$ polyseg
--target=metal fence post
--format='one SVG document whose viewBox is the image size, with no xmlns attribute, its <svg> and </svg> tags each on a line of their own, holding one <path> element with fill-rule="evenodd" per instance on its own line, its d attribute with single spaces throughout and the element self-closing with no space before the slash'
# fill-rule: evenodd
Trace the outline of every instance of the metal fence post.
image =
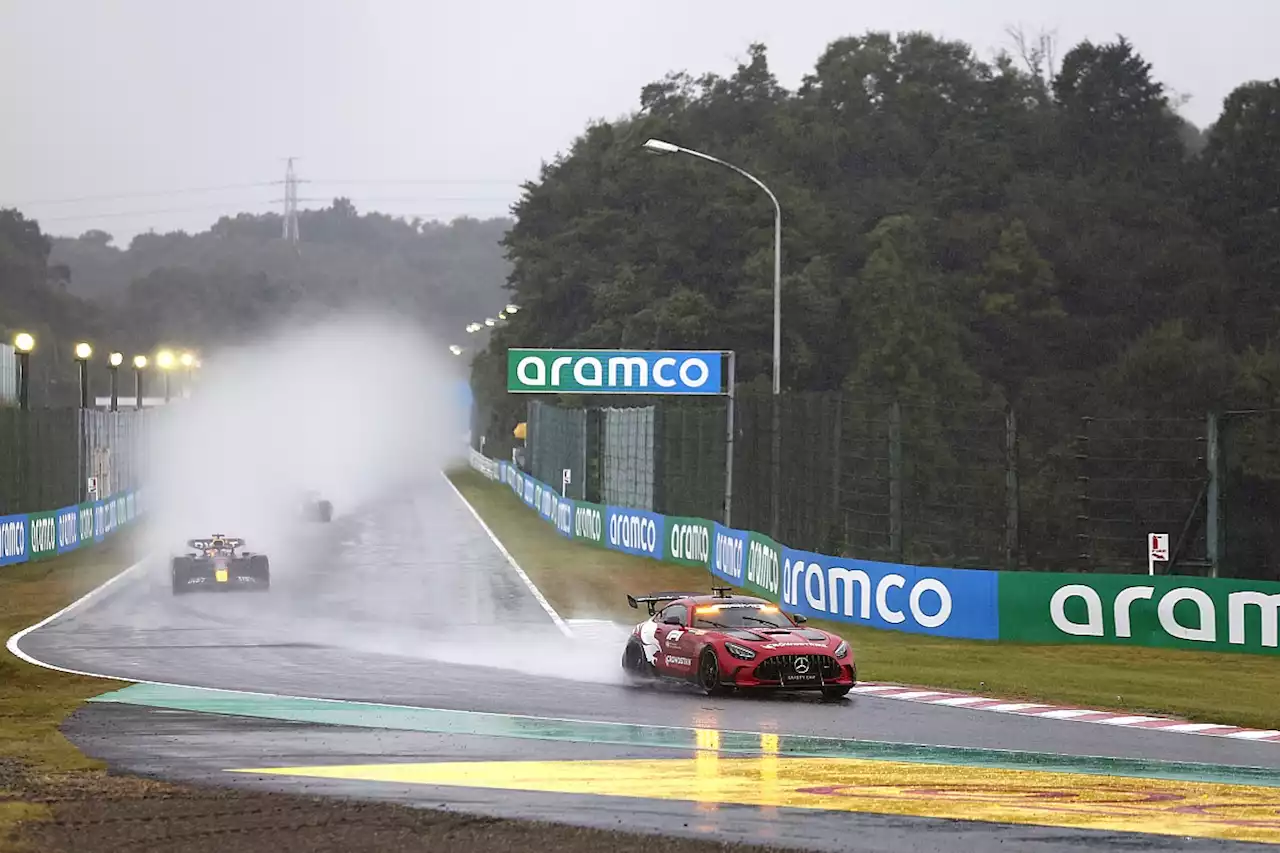
<svg viewBox="0 0 1280 853">
<path fill-rule="evenodd" d="M 1210 577 L 1218 578 L 1222 554 L 1221 485 L 1221 440 L 1220 421 L 1217 413 L 1211 411 L 1207 417 L 1207 427 L 1206 431 L 1207 445 L 1206 459 L 1208 471 L 1208 480 L 1206 498 L 1206 548 Z"/>
<path fill-rule="evenodd" d="M 838 392 L 835 396 L 834 424 L 831 449 L 832 453 L 830 468 L 832 475 L 830 511 L 828 517 L 829 521 L 828 536 L 836 541 L 832 543 L 842 549 L 846 546 L 843 527 L 844 517 L 841 506 L 841 492 L 843 473 L 843 442 L 844 392 Z"/>
<path fill-rule="evenodd" d="M 890 552 L 900 563 L 903 557 L 903 512 L 902 501 L 903 491 L 902 472 L 903 463 L 902 454 L 902 413 L 900 403 L 895 400 L 890 409 L 889 440 L 889 496 Z"/>
<path fill-rule="evenodd" d="M 736 353 L 729 350 L 727 357 L 726 449 L 725 470 L 724 505 L 724 527 L 732 527 L 733 474 L 734 468 L 735 412 L 736 395 L 735 388 Z"/>
<path fill-rule="evenodd" d="M 1013 571 L 1019 567 L 1019 516 L 1018 437 L 1016 415 L 1012 407 L 1006 410 L 1006 519 L 1005 542 L 1006 557 L 1005 562 L 1006 570 Z"/>
<path fill-rule="evenodd" d="M 1089 441 L 1092 418 L 1085 415 L 1081 420 L 1081 431 L 1076 438 L 1077 447 L 1075 456 L 1077 465 L 1078 510 L 1076 518 L 1077 526 L 1077 557 L 1083 567 L 1090 568 L 1087 564 L 1091 556 L 1089 548 L 1090 540 L 1088 534 L 1090 516 L 1088 462 L 1090 452 Z"/>
</svg>

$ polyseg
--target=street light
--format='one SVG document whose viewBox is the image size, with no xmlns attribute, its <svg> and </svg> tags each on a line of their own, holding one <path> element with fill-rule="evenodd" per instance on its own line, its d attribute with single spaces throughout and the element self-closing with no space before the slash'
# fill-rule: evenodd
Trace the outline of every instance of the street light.
<svg viewBox="0 0 1280 853">
<path fill-rule="evenodd" d="M 30 333 L 20 332 L 14 337 L 14 347 L 17 352 L 19 372 L 18 391 L 19 408 L 24 411 L 29 409 L 30 363 L 30 354 L 35 345 L 35 339 Z"/>
<path fill-rule="evenodd" d="M 496 321 L 492 318 L 486 318 L 484 321 L 485 326 L 492 327 L 496 325 Z"/>
<path fill-rule="evenodd" d="M 463 347 L 456 345 L 450 345 L 449 349 L 452 354 L 456 356 L 460 355 L 463 351 Z"/>
<path fill-rule="evenodd" d="M 87 363 L 93 352 L 91 345 L 86 342 L 78 342 L 74 348 L 75 358 L 79 366 L 81 401 L 80 405 L 82 409 L 89 408 L 89 383 Z"/>
<path fill-rule="evenodd" d="M 109 354 L 110 376 L 110 411 L 114 412 L 118 411 L 118 369 L 123 362 L 123 354 L 119 352 L 113 352 Z"/>
<path fill-rule="evenodd" d="M 157 355 L 156 359 L 157 365 L 163 372 L 164 378 L 164 399 L 165 403 L 169 403 L 171 399 L 170 378 L 169 372 L 174 364 L 174 356 L 172 352 L 168 350 L 161 350 Z"/>
<path fill-rule="evenodd" d="M 183 397 L 189 396 L 193 367 L 196 361 L 194 355 L 188 351 L 184 351 L 179 358 L 180 362 L 185 369 L 185 375 L 183 379 Z"/>
<path fill-rule="evenodd" d="M 781 296 L 782 214 L 780 205 L 774 193 L 762 181 L 738 166 L 704 153 L 655 138 L 651 138 L 644 143 L 644 148 L 658 154 L 684 153 L 726 167 L 746 178 L 765 192 L 775 207 L 774 248 L 774 293 L 772 389 L 773 396 L 772 419 L 772 534 L 778 537 L 780 445 L 780 408 L 779 404 L 781 357 Z"/>
<path fill-rule="evenodd" d="M 647 150 L 661 154 L 684 153 L 731 169 L 755 184 L 767 194 L 775 207 L 774 250 L 774 320 L 773 353 L 773 394 L 777 396 L 780 392 L 780 380 L 781 346 L 780 337 L 781 303 L 781 242 L 782 216 L 780 204 L 772 191 L 759 179 L 739 167 L 718 158 L 659 139 L 651 138 L 643 144 Z"/>
<path fill-rule="evenodd" d="M 135 355 L 132 362 L 133 363 L 135 379 L 135 403 L 136 409 L 141 410 L 143 407 L 143 395 L 142 372 L 147 366 L 148 360 L 145 355 Z"/>
<path fill-rule="evenodd" d="M 509 314 L 513 314 L 517 313 L 520 309 L 518 305 L 512 304 L 507 304 L 505 307 L 506 312 Z"/>
</svg>

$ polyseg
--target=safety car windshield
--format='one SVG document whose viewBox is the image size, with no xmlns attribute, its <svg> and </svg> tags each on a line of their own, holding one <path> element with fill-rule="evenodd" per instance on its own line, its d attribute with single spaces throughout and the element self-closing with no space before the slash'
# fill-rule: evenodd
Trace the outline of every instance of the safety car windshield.
<svg viewBox="0 0 1280 853">
<path fill-rule="evenodd" d="M 709 605 L 695 607 L 693 627 L 698 628 L 724 629 L 729 628 L 795 628 L 794 623 L 774 606 L 766 605 L 756 605 L 729 604 L 725 605 Z"/>
</svg>

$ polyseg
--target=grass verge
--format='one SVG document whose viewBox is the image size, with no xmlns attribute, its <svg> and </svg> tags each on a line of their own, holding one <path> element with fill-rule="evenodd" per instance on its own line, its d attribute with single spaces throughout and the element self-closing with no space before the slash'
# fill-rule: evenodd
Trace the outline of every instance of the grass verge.
<svg viewBox="0 0 1280 853">
<path fill-rule="evenodd" d="M 36 765 L 50 772 L 98 768 L 98 764 L 85 758 L 56 730 L 59 723 L 87 698 L 120 686 L 117 682 L 66 675 L 27 664 L 5 651 L 0 657 L 0 757 Z M 47 617 L 128 567 L 135 559 L 133 531 L 123 531 L 101 545 L 43 561 L 0 568 L 0 637 L 5 641 L 15 633 Z"/>
<path fill-rule="evenodd" d="M 842 634 L 856 647 L 860 679 L 953 689 L 1018 700 L 1079 705 L 1106 710 L 1180 716 L 1187 720 L 1280 729 L 1280 668 L 1273 657 L 1202 653 L 1172 650 L 1075 645 L 1039 645 L 956 640 L 816 621 L 814 625 Z M 625 594 L 658 589 L 709 589 L 709 575 L 700 568 L 675 565 L 591 547 L 565 539 L 506 488 L 468 469 L 450 474 L 451 479 L 559 613 L 566 618 L 611 618 L 628 623 L 641 618 L 626 605 Z"/>
<path fill-rule="evenodd" d="M 19 823 L 51 818 L 48 787 L 71 782 L 71 776 L 101 775 L 101 764 L 86 758 L 59 733 L 58 726 L 83 700 L 119 685 L 112 682 L 63 674 L 26 664 L 6 651 L 0 652 L 0 797 L 0 850 L 19 849 L 14 830 Z M 70 603 L 130 565 L 135 557 L 134 531 L 122 531 L 101 545 L 47 560 L 0 568 L 0 636 L 5 640 Z M 37 787 L 43 796 L 32 796 Z"/>
</svg>

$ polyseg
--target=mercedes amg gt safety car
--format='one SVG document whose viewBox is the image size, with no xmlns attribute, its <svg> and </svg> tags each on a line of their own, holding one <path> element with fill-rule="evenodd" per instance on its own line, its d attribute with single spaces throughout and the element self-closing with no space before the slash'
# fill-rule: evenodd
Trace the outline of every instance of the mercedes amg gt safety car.
<svg viewBox="0 0 1280 853">
<path fill-rule="evenodd" d="M 259 590 L 265 591 L 270 589 L 270 569 L 268 557 L 263 554 L 236 551 L 244 545 L 243 539 L 227 537 L 222 534 L 213 534 L 210 538 L 189 540 L 186 545 L 193 550 L 188 554 L 171 558 L 172 594 L 178 595 L 196 591 Z"/>
<path fill-rule="evenodd" d="M 302 500 L 301 512 L 304 520 L 327 523 L 332 520 L 333 507 L 330 501 L 319 497 L 316 493 L 308 493 Z"/>
<path fill-rule="evenodd" d="M 729 594 L 731 589 L 716 587 L 712 595 L 672 592 L 627 597 L 632 609 L 646 604 L 651 618 L 637 625 L 626 643 L 621 666 L 632 680 L 671 679 L 695 683 L 712 696 L 736 689 L 816 690 L 829 700 L 846 696 L 856 683 L 856 665 L 850 644 L 839 636 L 804 626 L 805 616 L 790 616 L 765 599 Z"/>
</svg>

